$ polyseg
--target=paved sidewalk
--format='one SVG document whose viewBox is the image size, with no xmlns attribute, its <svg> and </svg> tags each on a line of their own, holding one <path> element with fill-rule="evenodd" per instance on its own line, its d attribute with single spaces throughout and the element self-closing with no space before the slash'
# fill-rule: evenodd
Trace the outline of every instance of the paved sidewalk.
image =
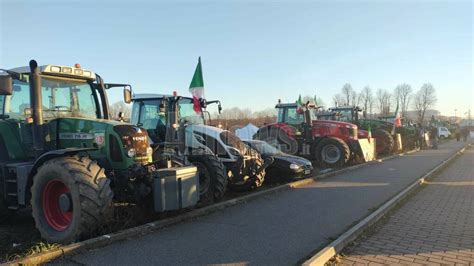
<svg viewBox="0 0 474 266">
<path fill-rule="evenodd" d="M 350 247 L 342 252 L 347 254 L 342 258 L 342 265 L 375 264 L 444 265 L 474 265 L 474 149 L 466 150 L 466 152 L 437 177 L 432 180 L 413 196 L 407 199 L 401 206 L 382 221 L 367 235 L 356 241 L 355 247 Z"/>
<path fill-rule="evenodd" d="M 244 204 L 234 206 L 203 217 L 167 228 L 145 236 L 127 241 L 113 244 L 103 248 L 71 256 L 57 263 L 74 263 L 92 265 L 192 265 L 225 264 L 293 265 L 313 253 L 347 230 L 355 222 L 359 221 L 421 176 L 446 159 L 465 144 L 451 141 L 439 146 L 440 150 L 426 150 L 379 163 L 374 164 L 328 178 L 303 187 L 292 189 L 276 194 L 264 196 Z"/>
</svg>

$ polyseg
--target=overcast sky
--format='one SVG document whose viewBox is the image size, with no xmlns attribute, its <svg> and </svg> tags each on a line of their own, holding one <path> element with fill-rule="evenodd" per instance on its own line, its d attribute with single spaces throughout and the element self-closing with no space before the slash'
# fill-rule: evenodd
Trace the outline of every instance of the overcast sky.
<svg viewBox="0 0 474 266">
<path fill-rule="evenodd" d="M 428 81 L 436 88 L 439 101 L 436 106 L 443 114 L 454 115 L 454 108 L 462 115 L 469 107 L 474 113 L 473 76 L 473 2 L 439 1 L 257 1 L 63 1 L 32 1 L 0 0 L 0 68 L 11 68 L 27 64 L 32 57 L 42 64 L 81 65 L 102 75 L 107 82 L 131 82 L 135 92 L 170 93 L 174 90 L 186 95 L 198 57 L 202 59 L 207 99 L 221 99 L 225 107 L 237 106 L 259 110 L 274 106 L 278 99 L 295 102 L 299 94 L 319 95 L 329 104 L 333 95 L 346 83 L 350 83 L 357 91 L 368 84 L 374 91 L 380 88 L 391 90 L 399 83 L 409 83 L 415 90 Z M 120 100 L 121 90 L 112 94 L 112 101 Z"/>
</svg>

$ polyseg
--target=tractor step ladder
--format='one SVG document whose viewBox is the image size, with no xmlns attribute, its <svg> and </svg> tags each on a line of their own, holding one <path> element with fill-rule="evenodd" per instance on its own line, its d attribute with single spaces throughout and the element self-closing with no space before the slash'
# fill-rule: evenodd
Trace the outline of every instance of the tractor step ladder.
<svg viewBox="0 0 474 266">
<path fill-rule="evenodd" d="M 5 199 L 9 210 L 16 210 L 19 208 L 18 201 L 18 189 L 16 177 L 16 172 L 14 168 L 11 168 L 7 167 L 7 176 L 5 176 L 4 185 L 4 191 L 6 196 Z"/>
<path fill-rule="evenodd" d="M 22 191 L 26 188 L 27 178 L 28 180 L 28 174 L 32 167 L 33 163 L 31 162 L 24 162 L 16 163 L 14 162 L 6 164 L 2 167 L 4 176 L 3 181 L 3 193 L 8 209 L 12 210 L 16 210 L 20 208 L 20 205 L 27 205 L 26 198 L 26 191 Z"/>
</svg>

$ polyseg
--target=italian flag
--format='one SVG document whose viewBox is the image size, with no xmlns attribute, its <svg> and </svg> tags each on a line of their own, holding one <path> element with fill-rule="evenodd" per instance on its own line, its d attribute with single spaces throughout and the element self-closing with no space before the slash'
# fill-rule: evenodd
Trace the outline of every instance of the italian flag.
<svg viewBox="0 0 474 266">
<path fill-rule="evenodd" d="M 203 98 L 204 90 L 204 84 L 202 70 L 201 62 L 201 58 L 199 57 L 197 65 L 190 85 L 189 90 L 193 97 L 194 109 L 195 113 L 201 113 L 202 111 L 201 101 L 199 101 Z"/>
<path fill-rule="evenodd" d="M 401 118 L 399 112 L 399 103 L 397 100 L 397 105 L 395 113 L 395 118 L 394 123 L 396 127 L 400 127 L 402 126 L 401 123 Z"/>
<path fill-rule="evenodd" d="M 297 101 L 296 100 L 297 106 L 297 111 L 298 113 L 302 113 L 303 111 L 303 104 L 302 99 L 300 94 L 299 97 Z"/>
</svg>

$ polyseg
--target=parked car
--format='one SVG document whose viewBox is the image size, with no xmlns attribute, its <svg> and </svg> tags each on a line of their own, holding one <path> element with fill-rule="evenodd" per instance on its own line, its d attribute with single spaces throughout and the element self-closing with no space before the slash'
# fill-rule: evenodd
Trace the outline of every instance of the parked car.
<svg viewBox="0 0 474 266">
<path fill-rule="evenodd" d="M 445 127 L 438 127 L 438 137 L 442 139 L 445 138 L 449 138 L 449 137 L 451 134 L 449 130 Z"/>
<path fill-rule="evenodd" d="M 266 142 L 258 140 L 243 140 L 246 144 L 255 149 L 260 153 L 263 159 L 265 159 L 270 156 L 274 158 L 273 162 L 266 170 L 266 178 L 273 181 L 289 181 L 302 178 L 307 177 L 311 175 L 313 171 L 313 167 L 311 162 L 304 158 L 287 154 L 283 152 L 271 145 Z"/>
</svg>

